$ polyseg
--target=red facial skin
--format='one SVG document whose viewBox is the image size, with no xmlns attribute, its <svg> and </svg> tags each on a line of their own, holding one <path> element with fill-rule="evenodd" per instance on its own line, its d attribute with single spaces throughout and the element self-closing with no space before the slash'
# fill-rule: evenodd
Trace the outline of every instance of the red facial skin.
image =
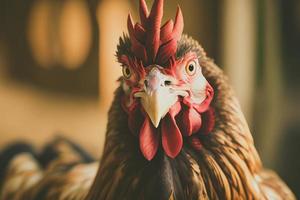
<svg viewBox="0 0 300 200">
<path fill-rule="evenodd" d="M 131 132 L 139 138 L 140 142 L 140 148 L 142 153 L 147 160 L 152 160 L 155 156 L 160 144 L 160 136 L 162 146 L 165 152 L 169 157 L 174 158 L 180 153 L 183 145 L 183 136 L 187 139 L 196 150 L 200 150 L 201 144 L 197 136 L 200 134 L 205 134 L 211 131 L 213 121 L 213 117 L 210 106 L 213 96 L 213 89 L 203 76 L 200 65 L 194 73 L 187 73 L 186 68 L 191 62 L 198 62 L 197 54 L 190 52 L 180 59 L 176 60 L 172 57 L 167 68 L 158 67 L 161 73 L 172 77 L 172 87 L 186 91 L 188 95 L 184 97 L 179 97 L 177 102 L 171 107 L 169 111 L 162 120 L 158 128 L 154 127 L 140 102 L 140 98 L 135 98 L 134 94 L 144 90 L 144 81 L 147 75 L 153 67 L 143 66 L 142 62 L 126 56 L 122 56 L 119 60 L 123 65 L 129 68 L 131 72 L 131 76 L 123 79 L 123 85 L 125 93 L 122 100 L 122 105 L 128 116 L 128 122 Z M 194 102 L 198 95 L 203 97 L 200 102 Z"/>
</svg>

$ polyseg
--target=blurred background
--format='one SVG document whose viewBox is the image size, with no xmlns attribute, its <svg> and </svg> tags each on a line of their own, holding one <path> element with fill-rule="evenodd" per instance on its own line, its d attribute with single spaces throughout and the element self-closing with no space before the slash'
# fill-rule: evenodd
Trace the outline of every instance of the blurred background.
<svg viewBox="0 0 300 200">
<path fill-rule="evenodd" d="M 130 10 L 137 21 L 138 0 L 29 0 L 25 1 L 11 0 L 0 0 L 0 143 L 0 147 L 14 140 L 29 140 L 39 147 L 56 135 L 64 134 L 87 148 L 90 152 L 99 157 L 102 151 L 107 115 L 113 92 L 117 85 L 116 81 L 121 72 L 120 68 L 114 56 L 118 39 L 126 29 L 127 14 Z M 181 5 L 185 19 L 185 32 L 197 39 L 220 67 L 224 69 L 230 78 L 254 136 L 256 145 L 265 164 L 277 170 L 299 197 L 300 161 L 299 157 L 300 147 L 300 1 L 296 0 L 222 0 L 165 0 L 165 19 L 174 18 L 177 4 Z M 147 0 L 149 7 L 153 0 Z"/>
</svg>

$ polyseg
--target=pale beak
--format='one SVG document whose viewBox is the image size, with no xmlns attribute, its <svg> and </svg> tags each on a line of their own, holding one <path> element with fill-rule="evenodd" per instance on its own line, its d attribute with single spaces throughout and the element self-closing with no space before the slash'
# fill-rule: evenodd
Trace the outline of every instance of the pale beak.
<svg viewBox="0 0 300 200">
<path fill-rule="evenodd" d="M 161 73 L 158 68 L 154 67 L 147 76 L 145 80 L 144 92 L 139 92 L 135 94 L 135 97 L 141 98 L 141 103 L 144 109 L 148 115 L 151 121 L 156 128 L 158 127 L 162 118 L 168 113 L 170 109 L 178 100 L 178 95 L 171 87 L 172 83 L 171 78 Z"/>
</svg>

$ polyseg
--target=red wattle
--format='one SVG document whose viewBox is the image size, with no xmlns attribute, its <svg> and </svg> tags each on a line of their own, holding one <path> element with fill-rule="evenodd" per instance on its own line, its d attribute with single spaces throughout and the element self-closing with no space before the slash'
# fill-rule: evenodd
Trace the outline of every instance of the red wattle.
<svg viewBox="0 0 300 200">
<path fill-rule="evenodd" d="M 181 131 L 184 136 L 191 136 L 192 134 L 197 132 L 201 128 L 202 122 L 201 115 L 192 108 L 184 108 L 184 109 L 181 113 L 177 118 L 177 122 Z"/>
<path fill-rule="evenodd" d="M 203 126 L 201 128 L 201 132 L 205 134 L 209 134 L 213 129 L 215 125 L 215 114 L 214 109 L 210 107 L 210 108 L 207 112 L 203 113 Z"/>
<path fill-rule="evenodd" d="M 183 144 L 183 139 L 180 131 L 176 123 L 174 116 L 171 116 L 171 114 L 169 112 L 162 121 L 161 129 L 162 133 L 162 145 L 165 152 L 169 157 L 174 158 L 178 155 L 182 148 Z"/>
<path fill-rule="evenodd" d="M 140 148 L 142 153 L 146 159 L 150 161 L 151 160 L 153 159 L 158 149 L 159 141 L 159 135 L 157 131 L 153 125 L 148 117 L 146 117 L 144 122 L 140 130 L 139 141 L 140 139 Z"/>
</svg>

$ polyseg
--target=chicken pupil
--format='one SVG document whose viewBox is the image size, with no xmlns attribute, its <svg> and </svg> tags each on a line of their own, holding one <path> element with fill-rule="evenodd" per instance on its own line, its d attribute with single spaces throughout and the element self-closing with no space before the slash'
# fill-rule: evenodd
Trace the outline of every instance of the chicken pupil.
<svg viewBox="0 0 300 200">
<path fill-rule="evenodd" d="M 130 75 L 130 71 L 127 67 L 125 70 L 126 75 Z"/>
<path fill-rule="evenodd" d="M 195 65 L 191 64 L 189 66 L 189 71 L 192 71 L 190 72 L 194 71 L 194 66 Z"/>
</svg>

